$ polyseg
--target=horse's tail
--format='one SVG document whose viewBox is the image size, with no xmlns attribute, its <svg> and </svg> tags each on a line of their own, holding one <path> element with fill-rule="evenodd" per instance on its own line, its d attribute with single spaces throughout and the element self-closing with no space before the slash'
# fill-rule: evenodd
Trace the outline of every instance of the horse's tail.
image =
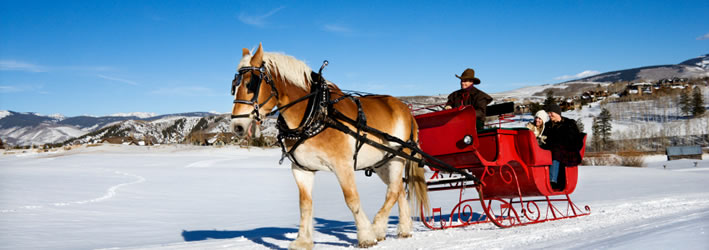
<svg viewBox="0 0 709 250">
<path fill-rule="evenodd" d="M 407 185 L 409 194 L 408 196 L 410 203 L 413 207 L 412 211 L 414 215 L 419 215 L 419 209 L 423 209 L 424 216 L 428 217 L 430 210 L 429 200 L 427 192 L 428 189 L 426 181 L 425 172 L 423 166 L 420 166 L 420 161 L 406 160 L 405 169 Z M 418 128 L 416 123 L 412 121 L 412 138 L 409 138 L 417 144 L 418 138 Z M 415 157 L 420 159 L 420 154 Z M 410 150 L 406 150 L 410 154 Z"/>
</svg>

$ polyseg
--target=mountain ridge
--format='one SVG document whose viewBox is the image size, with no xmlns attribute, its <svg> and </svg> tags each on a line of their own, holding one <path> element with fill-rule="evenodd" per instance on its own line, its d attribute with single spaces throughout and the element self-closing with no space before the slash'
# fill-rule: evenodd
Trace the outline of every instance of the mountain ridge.
<svg viewBox="0 0 709 250">
<path fill-rule="evenodd" d="M 705 54 L 705 55 L 683 61 L 678 64 L 670 64 L 638 67 L 634 68 L 606 72 L 599 74 L 578 79 L 563 82 L 561 83 L 578 82 L 609 82 L 628 81 L 628 82 L 641 80 L 650 81 L 656 81 L 665 79 L 684 78 L 694 78 L 709 77 L 709 54 Z"/>
<path fill-rule="evenodd" d="M 102 129 L 107 127 L 114 126 L 133 121 L 137 121 L 160 124 L 170 122 L 168 118 L 176 118 L 174 120 L 185 119 L 198 120 L 205 117 L 214 116 L 223 116 L 223 114 L 217 114 L 206 112 L 190 112 L 170 114 L 158 115 L 143 118 L 136 116 L 105 116 L 97 117 L 81 115 L 83 116 L 66 117 L 56 114 L 47 116 L 29 112 L 19 112 L 7 110 L 5 111 L 0 111 L 0 136 L 3 143 L 16 146 L 23 146 L 45 144 L 52 144 L 61 143 Z M 184 135 L 174 136 L 184 138 Z"/>
</svg>

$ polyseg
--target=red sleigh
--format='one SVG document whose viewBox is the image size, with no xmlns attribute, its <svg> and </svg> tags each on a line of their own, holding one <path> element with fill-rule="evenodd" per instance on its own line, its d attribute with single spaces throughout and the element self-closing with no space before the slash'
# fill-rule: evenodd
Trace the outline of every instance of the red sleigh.
<svg viewBox="0 0 709 250">
<path fill-rule="evenodd" d="M 549 181 L 549 167 L 552 161 L 550 152 L 539 147 L 533 132 L 525 128 L 494 128 L 477 130 L 475 126 L 475 110 L 468 105 L 459 108 L 418 115 L 416 119 L 419 127 L 420 146 L 423 151 L 443 162 L 473 174 L 480 179 L 480 184 L 469 181 L 457 174 L 445 172 L 429 166 L 433 174 L 427 182 L 429 191 L 457 190 L 459 194 L 457 203 L 448 209 L 433 207 L 429 215 L 422 210 L 422 216 L 425 225 L 433 230 L 491 222 L 500 227 L 518 226 L 581 216 L 590 214 L 590 208 L 586 205 L 583 210 L 573 203 L 569 196 L 576 188 L 578 177 L 578 166 L 570 166 L 560 169 L 559 182 L 563 184 L 562 188 L 552 188 Z M 502 114 L 500 120 L 510 117 Z M 580 150 L 583 157 L 585 146 Z M 471 193 L 475 197 L 465 197 Z"/>
</svg>

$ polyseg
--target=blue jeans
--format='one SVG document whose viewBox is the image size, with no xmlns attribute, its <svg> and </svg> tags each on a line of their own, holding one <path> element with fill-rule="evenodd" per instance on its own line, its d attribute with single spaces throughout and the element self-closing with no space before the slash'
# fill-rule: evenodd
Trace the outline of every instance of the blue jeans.
<svg viewBox="0 0 709 250">
<path fill-rule="evenodd" d="M 552 182 L 556 183 L 559 175 L 560 163 L 558 160 L 554 160 L 553 159 L 552 164 L 549 168 L 550 182 Z"/>
</svg>

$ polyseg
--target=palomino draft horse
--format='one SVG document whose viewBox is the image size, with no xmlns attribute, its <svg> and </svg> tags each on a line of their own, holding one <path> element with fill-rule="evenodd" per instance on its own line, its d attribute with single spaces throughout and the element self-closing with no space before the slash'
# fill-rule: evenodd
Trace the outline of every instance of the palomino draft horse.
<svg viewBox="0 0 709 250">
<path fill-rule="evenodd" d="M 360 121 L 367 119 L 365 125 L 407 142 L 416 142 L 418 138 L 418 127 L 407 106 L 394 97 L 378 95 L 356 97 L 348 96 L 332 83 L 326 82 L 303 62 L 283 54 L 264 52 L 261 45 L 253 54 L 244 48 L 237 75 L 232 83 L 232 93 L 235 97 L 232 113 L 232 127 L 238 136 L 259 132 L 255 124 L 276 107 L 280 111 L 279 124 L 279 137 L 286 155 L 291 159 L 292 172 L 299 190 L 301 219 L 297 239 L 289 245 L 293 249 L 311 249 L 313 245 L 312 189 L 315 171 L 332 171 L 338 179 L 347 205 L 353 214 L 357 230 L 357 238 L 360 247 L 369 247 L 385 239 L 389 214 L 394 204 L 398 201 L 399 212 L 398 237 L 410 237 L 412 230 L 412 220 L 406 191 L 410 192 L 408 197 L 418 200 L 417 207 L 428 207 L 428 198 L 423 168 L 416 162 L 389 153 L 360 141 L 352 136 L 319 121 L 328 118 L 312 110 L 309 104 L 315 96 L 311 94 L 317 79 L 329 90 L 324 96 L 332 111 L 344 115 L 334 119 L 362 136 L 366 132 L 343 120 Z M 359 196 L 356 186 L 354 170 L 366 170 L 376 173 L 387 186 L 385 202 L 371 223 L 361 208 Z M 405 148 L 385 136 L 369 134 L 367 139 L 406 153 L 411 153 L 409 148 Z M 403 177 L 405 173 L 408 190 L 404 190 Z M 318 124 L 303 129 L 304 124 Z"/>
</svg>

